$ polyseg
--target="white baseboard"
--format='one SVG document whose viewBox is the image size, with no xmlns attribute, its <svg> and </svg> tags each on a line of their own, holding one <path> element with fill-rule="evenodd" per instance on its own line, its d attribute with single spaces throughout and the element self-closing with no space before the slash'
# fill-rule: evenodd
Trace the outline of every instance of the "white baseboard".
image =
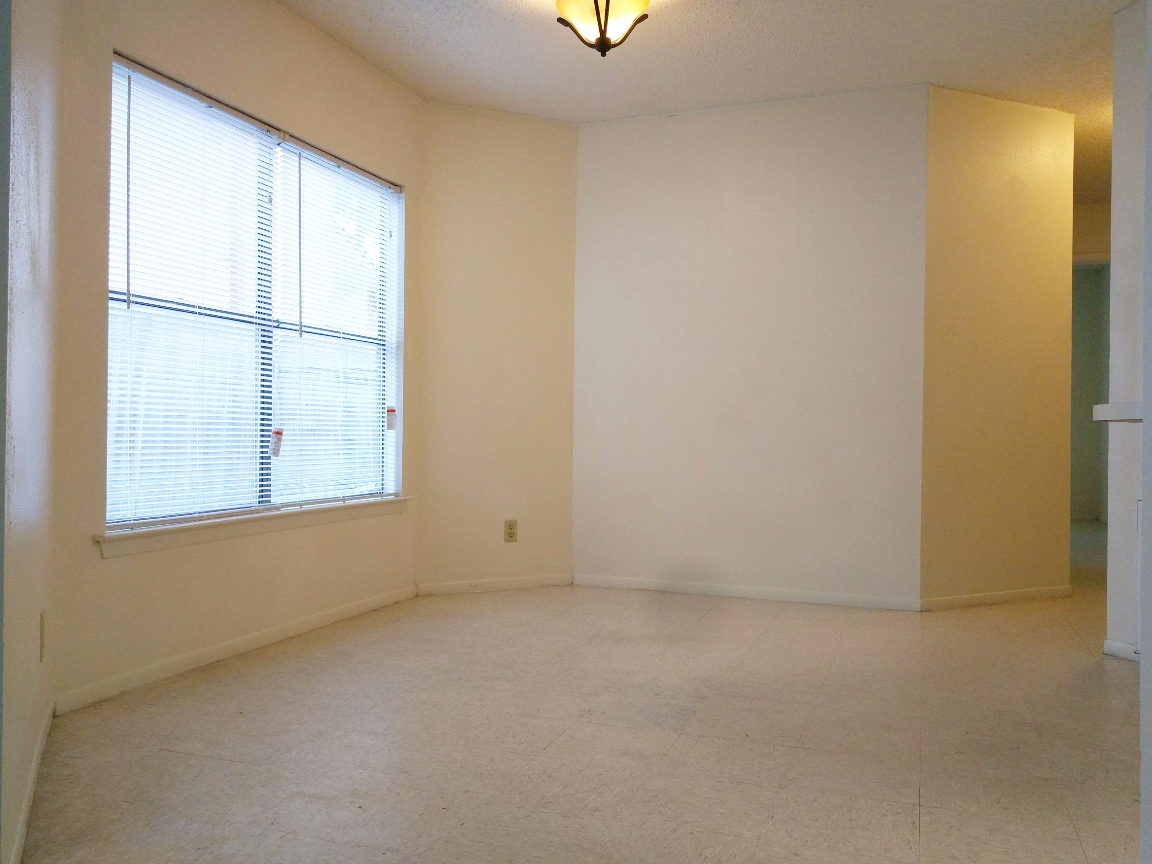
<svg viewBox="0 0 1152 864">
<path fill-rule="evenodd" d="M 317 628 L 378 609 L 416 596 L 415 585 L 372 597 L 181 655 L 170 658 L 69 691 L 57 697 L 56 712 L 63 713 L 80 708 L 130 689 L 265 646 Z"/>
<path fill-rule="evenodd" d="M 1068 597 L 1072 595 L 1071 585 L 1059 585 L 1046 587 L 1008 591 L 933 598 L 926 598 L 921 601 L 921 611 L 942 611 L 969 607 Z"/>
<path fill-rule="evenodd" d="M 462 593 L 474 593 L 543 587 L 569 586 L 573 584 L 572 574 L 545 574 L 541 575 L 481 580 L 470 580 L 439 583 L 423 583 L 417 585 L 417 594 L 423 596 Z"/>
<path fill-rule="evenodd" d="M 1103 647 L 1103 653 L 1109 656 L 1138 662 L 1140 659 L 1140 655 L 1136 650 L 1135 646 L 1130 644 L 1113 640 L 1105 640 Z"/>
<path fill-rule="evenodd" d="M 38 776 L 39 769 L 54 713 L 54 706 L 49 706 L 42 721 L 28 777 L 25 784 L 24 797 L 21 806 L 19 819 L 16 829 L 17 833 L 8 864 L 18 864 L 22 859 Z"/>
<path fill-rule="evenodd" d="M 666 580 L 584 574 L 576 574 L 572 583 L 578 586 L 631 589 L 745 598 L 787 602 L 848 606 L 906 611 L 919 611 L 919 598 L 905 598 L 798 591 L 757 586 L 705 583 L 694 583 Z"/>
</svg>

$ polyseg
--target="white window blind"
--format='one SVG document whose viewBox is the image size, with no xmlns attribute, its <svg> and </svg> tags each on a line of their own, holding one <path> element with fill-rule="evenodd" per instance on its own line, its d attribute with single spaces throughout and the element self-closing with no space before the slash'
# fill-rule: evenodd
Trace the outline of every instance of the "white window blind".
<svg viewBox="0 0 1152 864">
<path fill-rule="evenodd" d="M 399 494 L 400 424 L 388 429 L 388 409 L 400 404 L 403 193 L 194 95 L 117 62 L 113 75 L 109 299 L 107 520 L 110 525 L 175 521 L 210 514 L 276 508 Z M 283 430 L 278 453 L 273 430 Z"/>
</svg>

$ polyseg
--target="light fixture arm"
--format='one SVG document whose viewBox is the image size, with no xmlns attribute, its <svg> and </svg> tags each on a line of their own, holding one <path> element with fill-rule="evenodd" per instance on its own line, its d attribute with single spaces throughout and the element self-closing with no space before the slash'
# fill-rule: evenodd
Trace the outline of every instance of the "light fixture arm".
<svg viewBox="0 0 1152 864">
<path fill-rule="evenodd" d="M 649 16 L 646 12 L 636 19 L 630 27 L 621 38 L 614 43 L 612 43 L 612 47 L 616 47 L 624 43 L 640 23 L 648 19 Z"/>
<path fill-rule="evenodd" d="M 572 23 L 562 17 L 558 17 L 557 21 L 570 29 L 578 38 L 583 44 L 595 50 L 599 50 L 597 44 L 586 39 Z M 606 50 L 601 52 L 603 57 L 606 55 Z"/>
<path fill-rule="evenodd" d="M 558 17 L 557 21 L 571 30 L 580 40 L 583 44 L 597 51 L 604 57 L 613 48 L 623 44 L 640 23 L 648 19 L 648 13 L 640 15 L 631 25 L 624 35 L 614 42 L 608 37 L 608 31 L 611 0 L 604 0 L 604 8 L 601 12 L 600 0 L 593 0 L 597 23 L 598 37 L 595 41 L 590 41 L 569 21 L 563 17 Z"/>
</svg>

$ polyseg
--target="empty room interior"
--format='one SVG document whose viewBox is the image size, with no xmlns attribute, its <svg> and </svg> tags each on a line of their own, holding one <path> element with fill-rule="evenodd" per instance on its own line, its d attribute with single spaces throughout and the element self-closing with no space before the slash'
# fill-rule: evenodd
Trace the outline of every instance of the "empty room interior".
<svg viewBox="0 0 1152 864">
<path fill-rule="evenodd" d="M 166 0 L 3 0 L 0 4 L 5 277 L 1 864 L 1152 864 L 1152 812 L 1141 821 L 1141 635 L 1152 623 L 1143 405 L 1152 345 L 1147 287 L 1150 20 L 1144 0 Z"/>
</svg>

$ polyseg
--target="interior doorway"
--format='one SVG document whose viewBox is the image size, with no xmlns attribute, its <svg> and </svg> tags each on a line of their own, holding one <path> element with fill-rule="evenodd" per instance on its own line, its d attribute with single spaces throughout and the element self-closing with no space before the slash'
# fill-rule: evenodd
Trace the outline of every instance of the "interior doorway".
<svg viewBox="0 0 1152 864">
<path fill-rule="evenodd" d="M 1107 431 L 1104 424 L 1093 421 L 1093 406 L 1108 402 L 1109 328 L 1109 265 L 1105 263 L 1080 263 L 1073 267 L 1071 413 L 1071 568 L 1073 583 L 1079 588 L 1106 590 L 1107 511 Z"/>
</svg>

